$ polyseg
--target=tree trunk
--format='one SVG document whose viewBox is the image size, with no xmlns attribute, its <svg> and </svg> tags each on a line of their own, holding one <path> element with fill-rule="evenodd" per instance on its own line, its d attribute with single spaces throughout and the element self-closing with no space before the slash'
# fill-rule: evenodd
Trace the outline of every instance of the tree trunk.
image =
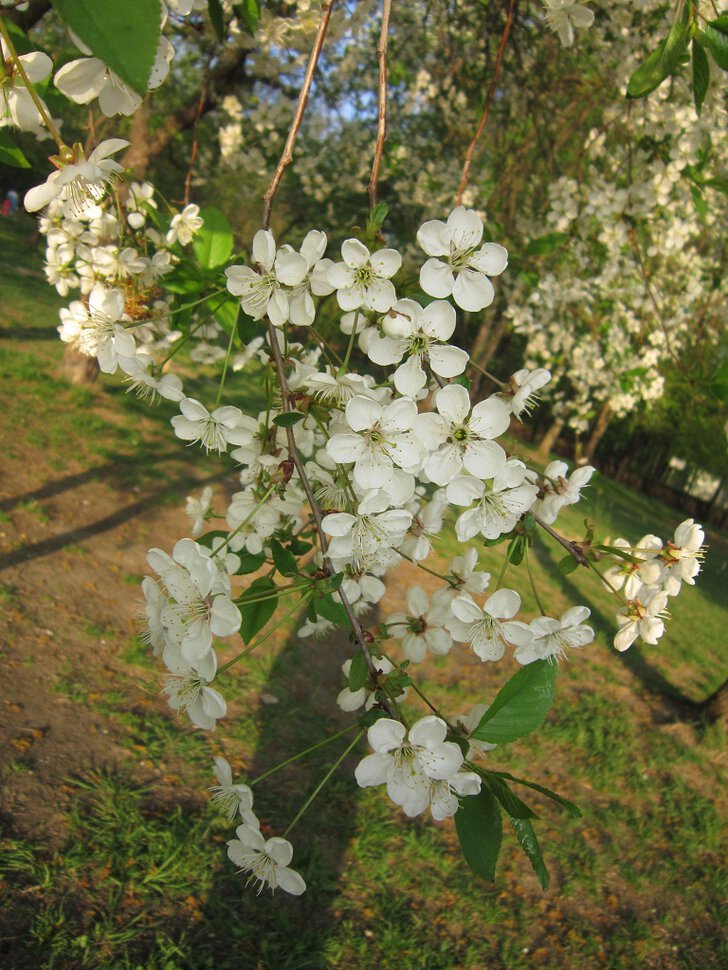
<svg viewBox="0 0 728 970">
<path fill-rule="evenodd" d="M 544 461 L 548 460 L 549 454 L 559 437 L 565 425 L 566 421 L 565 417 L 559 416 L 554 421 L 540 441 L 537 452 L 537 457 Z"/>
<path fill-rule="evenodd" d="M 612 417 L 612 409 L 607 401 L 602 406 L 591 434 L 583 451 L 583 460 L 588 463 L 591 463 L 597 447 L 608 427 Z"/>
<path fill-rule="evenodd" d="M 69 343 L 65 348 L 62 363 L 62 372 L 65 378 L 71 383 L 78 386 L 88 386 L 94 383 L 99 373 L 98 363 L 96 358 L 81 354 L 74 350 Z"/>
<path fill-rule="evenodd" d="M 720 687 L 703 702 L 699 706 L 700 714 L 712 723 L 728 724 L 728 679 Z"/>
</svg>

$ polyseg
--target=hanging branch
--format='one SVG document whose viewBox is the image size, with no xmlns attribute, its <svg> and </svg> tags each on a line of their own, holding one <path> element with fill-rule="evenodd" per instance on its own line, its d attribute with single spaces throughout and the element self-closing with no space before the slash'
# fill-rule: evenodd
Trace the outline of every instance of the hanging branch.
<svg viewBox="0 0 728 970">
<path fill-rule="evenodd" d="M 516 0 L 509 0 L 509 7 L 505 26 L 496 57 L 493 75 L 479 124 L 474 137 L 467 150 L 460 183 L 458 188 L 456 201 L 459 206 L 462 202 L 462 197 L 468 182 L 470 168 L 474 152 L 485 126 L 494 96 L 506 44 L 510 31 L 515 10 Z"/>
<path fill-rule="evenodd" d="M 189 204 L 191 180 L 198 151 L 199 135 L 199 126 L 206 99 L 206 84 L 203 84 L 198 104 L 197 111 L 193 125 L 193 140 L 188 169 L 185 181 L 184 202 L 185 207 Z"/>
<path fill-rule="evenodd" d="M 330 19 L 333 0 L 325 0 L 322 4 L 322 15 L 295 113 L 283 152 L 264 198 L 262 228 L 268 229 L 274 199 L 285 169 L 292 162 L 292 153 L 306 108 L 313 78 Z M 313 516 L 322 553 L 324 566 L 332 576 L 335 571 L 328 555 L 328 545 L 322 523 L 323 517 L 309 480 L 296 443 L 293 428 L 289 426 L 285 430 L 290 458 L 297 472 Z M 276 328 L 268 321 L 268 333 L 271 352 L 281 393 L 284 412 L 291 412 L 290 390 L 285 371 L 285 366 Z M 343 590 L 339 589 L 339 597 L 352 629 L 355 641 L 365 658 L 373 684 L 377 686 L 379 674 L 366 643 L 366 636 Z M 389 699 L 385 698 L 382 705 L 392 717 L 397 717 L 394 707 Z"/>
<path fill-rule="evenodd" d="M 370 206 L 373 209 L 377 201 L 377 189 L 380 169 L 384 146 L 387 135 L 387 53 L 388 33 L 391 9 L 391 0 L 383 0 L 382 21 L 380 37 L 377 49 L 377 55 L 379 66 L 379 79 L 378 98 L 379 102 L 377 139 L 372 169 L 368 187 Z"/>
<path fill-rule="evenodd" d="M 273 201 L 286 168 L 291 164 L 293 156 L 293 150 L 306 108 L 314 75 L 329 24 L 334 0 L 322 0 L 322 15 L 300 93 L 295 114 L 285 145 L 284 150 L 269 186 L 264 196 L 263 216 L 261 225 L 263 229 L 268 229 Z"/>
</svg>

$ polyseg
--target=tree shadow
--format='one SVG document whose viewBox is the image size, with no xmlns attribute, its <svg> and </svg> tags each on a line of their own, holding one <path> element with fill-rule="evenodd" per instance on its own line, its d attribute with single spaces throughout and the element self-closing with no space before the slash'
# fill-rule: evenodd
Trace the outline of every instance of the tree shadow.
<svg viewBox="0 0 728 970">
<path fill-rule="evenodd" d="M 76 545 L 119 526 L 163 503 L 166 499 L 178 497 L 181 492 L 194 487 L 200 487 L 229 477 L 229 472 L 221 472 L 202 478 L 183 473 L 174 480 L 174 487 L 164 487 L 148 492 L 140 499 L 86 525 L 73 528 L 38 542 L 26 544 L 0 557 L 0 571 L 52 554 L 70 545 Z M 0 509 L 12 508 L 19 503 L 42 497 L 46 498 L 94 479 L 95 471 L 69 477 L 24 495 L 6 500 L 0 505 Z M 105 477 L 113 478 L 114 474 L 110 472 Z M 68 480 L 75 480 L 70 485 Z"/>
<path fill-rule="evenodd" d="M 341 873 L 345 870 L 345 852 L 353 833 L 358 789 L 352 772 L 364 746 L 364 740 L 346 757 L 313 804 L 296 825 L 289 837 L 294 847 L 293 868 L 301 872 L 309 887 L 302 897 L 292 897 L 278 890 L 273 897 L 265 890 L 257 897 L 251 885 L 246 887 L 244 876 L 236 875 L 231 865 L 210 892 L 203 913 L 204 934 L 192 944 L 200 963 L 189 962 L 189 968 L 204 965 L 203 953 L 215 954 L 215 967 L 236 970 L 249 967 L 264 970 L 316 970 L 325 965 L 325 944 L 337 920 L 334 904 Z M 281 650 L 259 694 L 261 700 L 254 717 L 259 740 L 246 775 L 252 779 L 300 751 L 352 725 L 355 715 L 342 713 L 335 702 L 344 680 L 339 668 L 354 650 L 343 632 L 318 640 L 301 640 L 294 631 Z M 256 787 L 255 804 L 265 836 L 281 835 L 329 769 L 356 737 L 356 729 L 276 773 Z M 295 630 L 306 620 L 303 610 Z M 209 950 L 211 934 L 216 943 Z"/>
</svg>

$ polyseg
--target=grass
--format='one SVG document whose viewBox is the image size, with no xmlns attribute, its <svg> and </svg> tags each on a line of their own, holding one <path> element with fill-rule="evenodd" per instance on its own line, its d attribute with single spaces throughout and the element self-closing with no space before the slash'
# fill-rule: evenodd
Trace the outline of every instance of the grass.
<svg viewBox="0 0 728 970">
<path fill-rule="evenodd" d="M 103 683 L 78 659 L 68 659 L 52 688 L 61 701 L 95 711 L 114 739 L 119 759 L 63 780 L 69 806 L 61 840 L 20 838 L 9 824 L 0 843 L 0 963 L 12 970 L 97 968 L 101 970 L 332 970 L 346 967 L 415 970 L 457 970 L 606 967 L 610 970 L 715 970 L 726 965 L 724 845 L 719 799 L 725 734 L 720 727 L 682 721 L 671 700 L 700 701 L 723 680 L 718 654 L 725 622 L 725 539 L 710 534 L 711 550 L 697 585 L 674 602 L 669 636 L 658 646 L 615 654 L 608 641 L 617 602 L 583 569 L 564 578 L 557 569 L 562 550 L 540 539 L 536 550 L 538 591 L 560 611 L 575 602 L 589 604 L 599 639 L 560 667 L 558 699 L 542 732 L 493 752 L 490 764 L 551 786 L 579 804 L 585 817 L 575 821 L 538 796 L 524 796 L 540 815 L 538 830 L 554 883 L 543 893 L 511 838 L 506 838 L 496 882 L 486 884 L 472 875 L 460 858 L 452 826 L 403 818 L 380 791 L 358 790 L 352 776 L 354 754 L 294 831 L 295 861 L 310 886 L 302 899 L 254 894 L 228 864 L 224 847 L 233 830 L 211 813 L 205 795 L 213 755 L 223 753 L 249 778 L 342 726 L 331 702 L 339 686 L 337 668 L 349 648 L 339 640 L 305 644 L 292 635 L 248 662 L 227 684 L 232 716 L 213 736 L 197 732 L 158 704 L 158 669 L 142 641 L 117 626 L 90 620 L 73 628 L 85 650 L 98 650 L 100 639 L 118 665 Z M 190 483 L 181 474 L 159 487 L 160 470 L 186 458 L 184 447 L 168 435 L 169 406 L 150 412 L 111 378 L 91 390 L 72 388 L 57 373 L 62 350 L 52 326 L 59 300 L 39 281 L 31 287 L 14 273 L 35 259 L 22 230 L 0 219 L 0 242 L 15 261 L 0 268 L 3 304 L 0 332 L 16 329 L 16 342 L 0 341 L 0 400 L 10 426 L 25 429 L 11 438 L 9 459 L 58 469 L 112 483 L 123 498 L 129 489 L 154 489 L 154 502 L 182 501 Z M 597 478 L 583 503 L 559 519 L 570 537 L 582 536 L 584 515 L 597 521 L 603 534 L 640 538 L 646 527 L 668 536 L 681 515 L 606 480 Z M 266 833 L 280 833 L 327 769 L 328 747 L 276 774 L 255 796 Z M 492 697 L 502 676 L 492 665 L 476 664 L 461 650 L 462 665 L 427 665 L 427 693 L 453 713 Z M 46 770 L 20 737 L 2 781 L 30 783 Z M 30 497 L 7 512 L 44 526 L 53 509 L 46 499 Z M 449 527 L 437 545 L 443 562 L 460 550 Z M 19 598 L 10 577 L 0 589 L 0 605 L 15 609 Z M 128 597 L 140 577 L 122 572 L 115 578 Z M 484 567 L 497 571 L 502 549 L 485 549 Z M 195 386 L 203 400 L 210 394 L 203 375 Z M 245 382 L 244 400 L 255 401 L 253 382 Z M 534 610 L 533 595 L 524 593 L 525 609 Z M 268 693 L 279 703 L 258 703 Z"/>
</svg>

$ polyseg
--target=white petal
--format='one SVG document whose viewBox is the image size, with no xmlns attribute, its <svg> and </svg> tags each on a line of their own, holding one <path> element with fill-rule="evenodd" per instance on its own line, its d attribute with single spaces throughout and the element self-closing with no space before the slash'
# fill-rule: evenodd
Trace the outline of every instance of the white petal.
<svg viewBox="0 0 728 970">
<path fill-rule="evenodd" d="M 452 293 L 454 300 L 461 308 L 470 312 L 477 312 L 492 304 L 495 296 L 494 288 L 488 277 L 480 273 L 465 269 L 460 272 L 453 286 Z"/>
<path fill-rule="evenodd" d="M 421 267 L 419 279 L 422 290 L 429 295 L 438 298 L 444 298 L 452 295 L 455 279 L 452 271 L 447 264 L 437 259 L 431 258 Z"/>
</svg>

